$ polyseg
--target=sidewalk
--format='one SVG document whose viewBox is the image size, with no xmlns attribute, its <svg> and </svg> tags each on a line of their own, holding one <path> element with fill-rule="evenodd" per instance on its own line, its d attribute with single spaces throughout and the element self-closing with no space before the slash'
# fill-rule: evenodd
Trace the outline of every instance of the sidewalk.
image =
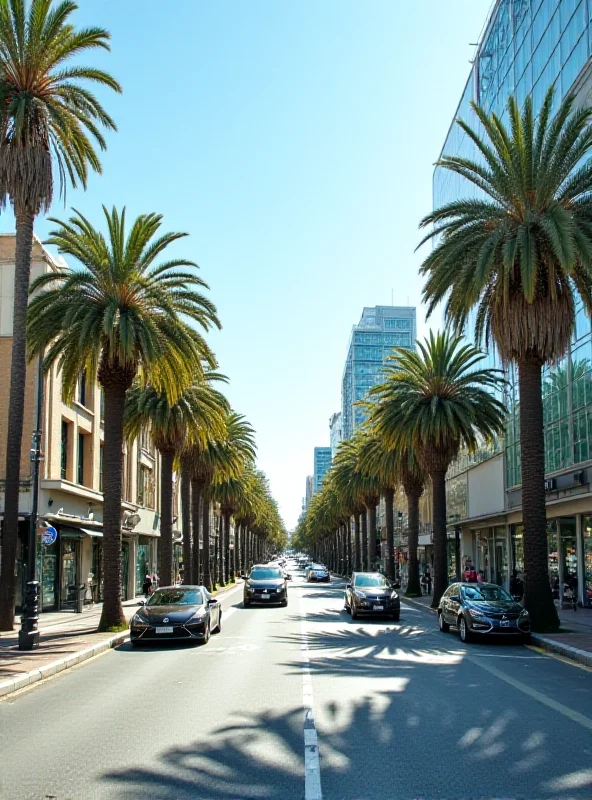
<svg viewBox="0 0 592 800">
<path fill-rule="evenodd" d="M 6 632 L 0 634 L 0 699 L 26 686 L 83 662 L 127 640 L 129 634 L 127 630 L 117 633 L 98 633 L 97 629 L 103 604 L 97 604 L 81 613 L 67 612 L 50 612 L 41 614 L 39 620 L 40 640 L 39 647 L 31 651 L 18 651 L 18 624 L 12 633 Z M 136 612 L 142 596 L 122 603 L 125 617 L 128 622 Z M 216 597 L 222 596 L 242 584 L 238 582 L 215 592 Z"/>
<path fill-rule="evenodd" d="M 531 642 L 547 651 L 552 652 L 587 666 L 592 666 L 592 609 L 584 609 L 578 608 L 577 612 L 570 609 L 558 609 L 561 626 L 561 631 L 556 634 L 531 634 Z M 402 601 L 424 608 L 428 610 L 432 600 L 432 596 L 424 596 L 417 598 L 406 598 L 402 593 L 401 597 Z"/>
</svg>

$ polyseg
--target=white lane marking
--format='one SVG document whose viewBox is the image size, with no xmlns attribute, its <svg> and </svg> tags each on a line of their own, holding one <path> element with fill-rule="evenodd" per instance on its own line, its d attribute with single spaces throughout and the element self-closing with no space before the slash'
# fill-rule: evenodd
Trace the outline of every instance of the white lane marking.
<svg viewBox="0 0 592 800">
<path fill-rule="evenodd" d="M 303 704 L 305 713 L 304 728 L 305 774 L 305 800 L 322 800 L 322 795 L 318 738 L 314 720 L 314 701 L 308 647 L 308 637 L 306 621 L 306 613 L 300 595 L 301 619 L 300 623 L 301 633 L 301 650 L 303 693 Z"/>
<path fill-rule="evenodd" d="M 237 607 L 232 607 L 228 609 L 222 609 L 222 615 L 223 621 L 226 621 L 231 615 L 237 611 Z"/>
</svg>

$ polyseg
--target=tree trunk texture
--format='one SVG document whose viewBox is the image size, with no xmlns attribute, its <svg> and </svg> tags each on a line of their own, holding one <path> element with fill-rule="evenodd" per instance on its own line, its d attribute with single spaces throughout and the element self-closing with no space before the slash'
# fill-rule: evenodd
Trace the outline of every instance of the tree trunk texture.
<svg viewBox="0 0 592 800">
<path fill-rule="evenodd" d="M 433 597 L 431 607 L 436 609 L 440 599 L 448 584 L 447 555 L 446 506 L 445 469 L 431 472 L 433 495 L 433 533 L 434 567 Z"/>
<path fill-rule="evenodd" d="M 126 392 L 124 386 L 116 385 L 103 386 L 105 420 L 104 424 L 103 517 L 103 539 L 102 543 L 104 598 L 98 631 L 123 628 L 126 624 L 121 602 L 122 578 L 121 511 L 123 462 L 123 423 Z"/>
<path fill-rule="evenodd" d="M 421 495 L 418 493 L 409 493 L 406 495 L 408 507 L 408 548 L 409 552 L 408 569 L 408 581 L 405 595 L 409 597 L 417 597 L 421 596 L 421 589 L 419 575 L 418 550 L 419 524 L 419 500 Z"/>
<path fill-rule="evenodd" d="M 24 416 L 26 373 L 26 318 L 29 288 L 34 217 L 32 213 L 21 212 L 16 217 L 16 233 L 12 346 L 9 401 L 6 434 L 5 501 L 2 542 L 2 553 L 0 575 L 0 630 L 9 632 L 13 630 L 16 581 L 16 559 L 18 532 L 20 469 Z M 9 376 L 3 375 L 3 381 Z"/>
<path fill-rule="evenodd" d="M 388 578 L 393 582 L 395 577 L 394 530 L 394 491 L 391 487 L 384 490 L 385 504 L 385 517 L 387 544 L 387 549 L 385 570 Z"/>
<path fill-rule="evenodd" d="M 203 563 L 203 584 L 209 591 L 213 591 L 213 581 L 211 560 L 210 553 L 210 511 L 209 492 L 204 485 L 202 493 L 202 505 L 201 509 L 202 513 Z"/>
<path fill-rule="evenodd" d="M 351 517 L 348 517 L 346 523 L 346 532 L 347 554 L 346 571 L 346 575 L 350 575 L 352 571 L 352 548 L 351 525 Z"/>
<path fill-rule="evenodd" d="M 377 509 L 375 503 L 371 503 L 367 508 L 368 526 L 368 569 L 375 570 L 377 566 Z"/>
<path fill-rule="evenodd" d="M 369 569 L 368 564 L 368 517 L 367 512 L 368 511 L 364 510 L 361 515 L 362 527 L 362 552 L 361 567 L 362 571 L 366 571 Z"/>
<path fill-rule="evenodd" d="M 545 465 L 541 363 L 535 359 L 527 359 L 518 363 L 520 402 L 520 436 L 522 475 L 522 512 L 525 579 L 524 584 L 524 606 L 530 613 L 532 629 L 538 633 L 559 631 L 559 619 L 553 600 L 549 577 L 547 532 L 546 528 Z"/>
<path fill-rule="evenodd" d="M 195 584 L 202 585 L 202 568 L 200 546 L 200 542 L 202 526 L 201 521 L 201 500 L 203 488 L 197 480 L 192 477 L 191 484 L 191 509 L 193 534 L 192 545 L 192 576 Z"/>
<path fill-rule="evenodd" d="M 226 542 L 225 533 L 226 533 L 222 515 L 217 517 L 218 537 L 218 582 L 221 586 L 225 584 L 225 575 L 226 567 L 225 563 L 226 557 Z"/>
<path fill-rule="evenodd" d="M 230 510 L 225 510 L 223 514 L 223 519 L 225 530 L 226 554 L 226 561 L 225 582 L 228 583 L 231 579 L 234 580 L 235 568 L 233 561 L 236 547 L 236 533 L 235 536 L 234 550 L 230 551 L 230 518 L 231 514 Z"/>
<path fill-rule="evenodd" d="M 191 489 L 190 466 L 185 459 L 181 459 L 181 481 L 180 492 L 183 538 L 183 584 L 190 585 L 194 583 L 193 574 L 192 554 L 191 517 Z"/>
<path fill-rule="evenodd" d="M 355 529 L 354 534 L 355 556 L 354 570 L 357 571 L 361 570 L 361 516 L 358 514 L 354 514 L 354 523 Z"/>
<path fill-rule="evenodd" d="M 160 451 L 161 457 L 161 507 L 159 548 L 161 553 L 161 566 L 160 577 L 161 585 L 166 586 L 174 585 L 175 581 L 174 571 L 173 544 L 173 467 L 175 452 L 168 450 Z"/>
</svg>

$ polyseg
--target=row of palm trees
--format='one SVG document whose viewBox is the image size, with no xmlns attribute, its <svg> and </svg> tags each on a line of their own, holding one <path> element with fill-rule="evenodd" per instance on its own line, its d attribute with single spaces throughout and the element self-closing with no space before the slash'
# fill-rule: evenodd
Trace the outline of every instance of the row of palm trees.
<svg viewBox="0 0 592 800">
<path fill-rule="evenodd" d="M 554 631 L 559 623 L 549 584 L 546 527 L 544 430 L 542 372 L 545 365 L 554 364 L 567 354 L 574 331 L 576 306 L 580 300 L 589 316 L 592 312 L 592 132 L 592 109 L 576 107 L 574 96 L 567 96 L 555 110 L 554 90 L 550 88 L 540 109 L 534 109 L 529 96 L 522 106 L 511 96 L 502 118 L 472 103 L 476 124 L 456 120 L 466 140 L 474 146 L 475 159 L 444 154 L 436 165 L 463 178 L 468 197 L 456 199 L 427 215 L 419 225 L 428 231 L 419 246 L 430 241 L 434 245 L 419 271 L 425 278 L 423 296 L 429 315 L 443 307 L 447 329 L 458 335 L 472 328 L 476 344 L 494 348 L 505 365 L 514 364 L 518 372 L 525 589 L 524 602 L 536 631 Z M 435 601 L 445 586 L 445 508 L 445 473 L 461 442 L 474 449 L 482 423 L 486 437 L 498 431 L 501 409 L 492 402 L 484 420 L 469 405 L 455 423 L 463 426 L 450 438 L 453 427 L 438 378 L 442 365 L 434 359 L 447 353 L 454 340 L 435 337 L 414 356 L 397 355 L 397 366 L 406 377 L 397 378 L 392 372 L 374 396 L 378 407 L 370 413 L 370 431 L 375 433 L 388 451 L 411 445 L 412 453 L 391 455 L 417 476 L 415 461 L 430 478 L 433 494 Z M 303 524 L 310 535 L 321 535 L 324 526 L 314 522 L 323 498 L 314 502 L 310 519 Z M 414 388 L 422 375 L 432 381 L 432 402 L 428 403 Z M 347 519 L 365 505 L 361 496 L 339 510 Z M 330 479 L 327 494 L 339 486 L 337 475 Z M 492 376 L 482 375 L 483 386 L 491 388 Z M 478 357 L 467 352 L 461 359 Z"/>
<path fill-rule="evenodd" d="M 197 264 L 181 255 L 168 255 L 186 234 L 162 231 L 162 217 L 154 213 L 142 214 L 128 224 L 124 210 L 103 208 L 104 224 L 98 227 L 76 210 L 68 220 L 54 219 L 48 243 L 76 263 L 76 267 L 60 266 L 29 284 L 34 220 L 52 204 L 55 172 L 63 197 L 68 185 L 86 187 L 89 170 L 102 171 L 97 151 L 107 147 L 102 129 L 116 130 L 114 122 L 88 87 L 94 84 L 121 92 L 118 82 L 106 72 L 78 63 L 83 50 L 109 49 L 109 32 L 97 27 L 77 30 L 70 20 L 77 7 L 73 0 L 0 0 L 0 204 L 12 204 L 16 225 L 13 333 L 0 587 L 0 630 L 13 630 L 21 450 L 27 358 L 43 355 L 46 370 L 55 365 L 62 375 L 64 399 L 72 398 L 79 374 L 98 382 L 104 393 L 103 567 L 105 600 L 99 629 L 117 629 L 125 624 L 121 602 L 121 533 L 122 455 L 124 440 L 148 426 L 161 456 L 161 508 L 160 577 L 167 583 L 173 580 L 173 473 L 181 472 L 181 481 L 185 580 L 202 580 L 210 588 L 284 540 L 284 528 L 264 476 L 255 469 L 253 430 L 242 416 L 233 411 L 215 384 L 226 379 L 217 372 L 217 361 L 203 334 L 220 325 L 214 305 L 204 293 L 208 286 L 197 274 Z M 217 576 L 212 575 L 209 521 L 212 502 L 221 508 L 221 545 Z M 233 515 L 237 532 L 231 556 L 229 531 Z"/>
</svg>

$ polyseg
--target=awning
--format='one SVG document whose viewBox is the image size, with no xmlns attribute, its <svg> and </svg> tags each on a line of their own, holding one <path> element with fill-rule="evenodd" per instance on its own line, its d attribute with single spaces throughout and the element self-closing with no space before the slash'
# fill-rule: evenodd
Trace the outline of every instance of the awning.
<svg viewBox="0 0 592 800">
<path fill-rule="evenodd" d="M 100 530 L 92 530 L 84 528 L 79 529 L 81 530 L 85 533 L 90 536 L 99 537 L 103 538 L 103 532 Z"/>
</svg>

